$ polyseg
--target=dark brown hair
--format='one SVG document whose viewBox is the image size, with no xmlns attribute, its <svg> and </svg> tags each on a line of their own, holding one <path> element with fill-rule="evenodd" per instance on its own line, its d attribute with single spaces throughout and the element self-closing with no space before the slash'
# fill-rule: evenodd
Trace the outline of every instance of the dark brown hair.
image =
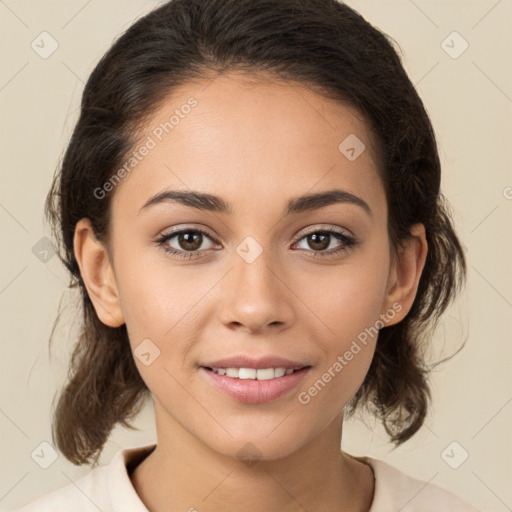
<svg viewBox="0 0 512 512">
<path fill-rule="evenodd" d="M 98 239 L 109 245 L 111 193 L 100 201 L 92 192 L 108 181 L 123 162 L 137 140 L 137 132 L 174 89 L 194 79 L 209 79 L 232 70 L 255 74 L 262 71 L 276 78 L 303 84 L 327 96 L 356 108 L 363 116 L 374 136 L 389 209 L 388 231 L 394 250 L 410 235 L 409 229 L 413 223 L 424 223 L 429 250 L 413 307 L 403 321 L 380 330 L 376 351 L 364 383 L 345 409 L 348 416 L 364 405 L 381 421 L 396 446 L 408 439 L 423 425 L 430 397 L 424 352 L 438 319 L 465 280 L 466 268 L 463 251 L 453 228 L 449 210 L 440 189 L 440 163 L 434 134 L 428 115 L 389 38 L 346 5 L 335 0 L 172 0 L 139 19 L 117 39 L 93 70 L 83 92 L 80 115 L 46 201 L 45 212 L 58 245 L 60 258 L 71 274 L 71 287 L 79 287 L 83 309 L 81 329 L 70 363 L 68 379 L 54 412 L 52 438 L 64 456 L 75 464 L 96 463 L 107 438 L 117 423 L 130 427 L 129 421 L 139 412 L 149 392 L 134 363 L 125 326 L 110 328 L 99 320 L 85 288 L 73 250 L 74 229 L 80 218 L 89 217 Z"/>
</svg>

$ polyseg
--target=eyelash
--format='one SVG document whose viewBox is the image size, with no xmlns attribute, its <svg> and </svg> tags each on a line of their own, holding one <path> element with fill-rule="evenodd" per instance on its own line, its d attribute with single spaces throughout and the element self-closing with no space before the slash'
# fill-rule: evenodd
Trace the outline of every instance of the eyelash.
<svg viewBox="0 0 512 512">
<path fill-rule="evenodd" d="M 342 242 L 340 248 L 329 251 L 323 251 L 305 250 L 308 252 L 313 252 L 316 259 L 318 253 L 322 258 L 329 257 L 334 257 L 351 249 L 360 244 L 355 238 L 333 228 L 326 229 L 318 229 L 310 231 L 304 234 L 294 245 L 310 235 L 315 234 L 325 234 L 330 235 Z M 164 251 L 179 259 L 191 259 L 200 257 L 200 252 L 207 252 L 210 250 L 196 251 L 192 251 L 176 250 L 169 247 L 166 243 L 173 238 L 183 233 L 191 233 L 200 234 L 212 240 L 212 238 L 206 231 L 196 228 L 185 228 L 164 234 L 154 242 Z"/>
</svg>

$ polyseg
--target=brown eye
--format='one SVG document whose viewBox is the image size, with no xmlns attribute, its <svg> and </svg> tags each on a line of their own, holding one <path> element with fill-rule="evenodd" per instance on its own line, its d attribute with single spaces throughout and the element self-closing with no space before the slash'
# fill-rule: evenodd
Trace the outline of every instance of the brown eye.
<svg viewBox="0 0 512 512">
<path fill-rule="evenodd" d="M 155 242 L 168 253 L 179 258 L 179 257 L 190 258 L 200 256 L 200 252 L 205 252 L 213 247 L 212 239 L 206 232 L 198 229 L 188 229 L 177 230 L 167 234 L 165 234 Z M 210 246 L 204 247 L 205 240 L 210 240 L 211 244 Z"/>
<path fill-rule="evenodd" d="M 201 233 L 189 231 L 185 231 L 174 236 L 177 236 L 177 242 L 179 246 L 185 250 L 190 251 L 198 250 L 202 244 L 203 235 Z"/>
<path fill-rule="evenodd" d="M 358 243 L 354 238 L 344 233 L 331 228 L 330 230 L 318 230 L 307 234 L 296 243 L 298 244 L 305 239 L 307 247 L 299 247 L 299 249 L 306 249 L 316 253 L 325 253 L 325 256 L 337 254 L 354 246 Z M 333 241 L 338 243 L 333 246 L 331 244 Z"/>
<path fill-rule="evenodd" d="M 318 250 L 322 251 L 328 248 L 331 237 L 331 235 L 322 232 L 318 232 L 307 236 L 308 243 L 311 248 L 315 250 Z"/>
</svg>

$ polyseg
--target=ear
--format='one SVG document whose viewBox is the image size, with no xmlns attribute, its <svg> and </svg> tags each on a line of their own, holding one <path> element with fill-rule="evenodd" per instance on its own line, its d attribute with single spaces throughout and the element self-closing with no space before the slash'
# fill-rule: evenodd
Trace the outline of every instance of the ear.
<svg viewBox="0 0 512 512">
<path fill-rule="evenodd" d="M 113 270 L 108 252 L 104 245 L 96 237 L 89 219 L 83 218 L 76 224 L 74 236 L 74 251 L 86 289 L 101 322 L 110 327 L 119 327 L 125 323 L 124 317 L 121 310 L 118 292 Z"/>
<path fill-rule="evenodd" d="M 384 303 L 385 308 L 382 314 L 392 309 L 396 312 L 392 319 L 386 322 L 386 326 L 396 324 L 404 318 L 410 310 L 415 299 L 421 275 L 425 264 L 428 247 L 425 234 L 425 229 L 423 224 L 414 224 L 410 230 L 411 236 L 402 243 L 397 249 L 397 253 L 391 264 L 386 297 Z"/>
</svg>

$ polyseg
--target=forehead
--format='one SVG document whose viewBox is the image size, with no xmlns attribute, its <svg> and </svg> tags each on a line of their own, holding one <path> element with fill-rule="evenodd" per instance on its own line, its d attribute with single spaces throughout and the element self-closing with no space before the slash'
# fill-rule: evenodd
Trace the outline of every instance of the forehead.
<svg viewBox="0 0 512 512">
<path fill-rule="evenodd" d="M 211 81 L 191 82 L 176 88 L 159 107 L 141 131 L 139 141 L 132 150 L 139 153 L 135 165 L 126 167 L 129 171 L 115 190 L 113 207 L 129 208 L 135 215 L 150 196 L 164 189 L 197 190 L 226 198 L 236 211 L 276 201 L 283 205 L 289 197 L 341 187 L 362 197 L 367 202 L 382 202 L 383 189 L 380 180 L 369 130 L 363 118 L 353 107 L 318 94 L 306 85 L 230 72 Z"/>
</svg>

